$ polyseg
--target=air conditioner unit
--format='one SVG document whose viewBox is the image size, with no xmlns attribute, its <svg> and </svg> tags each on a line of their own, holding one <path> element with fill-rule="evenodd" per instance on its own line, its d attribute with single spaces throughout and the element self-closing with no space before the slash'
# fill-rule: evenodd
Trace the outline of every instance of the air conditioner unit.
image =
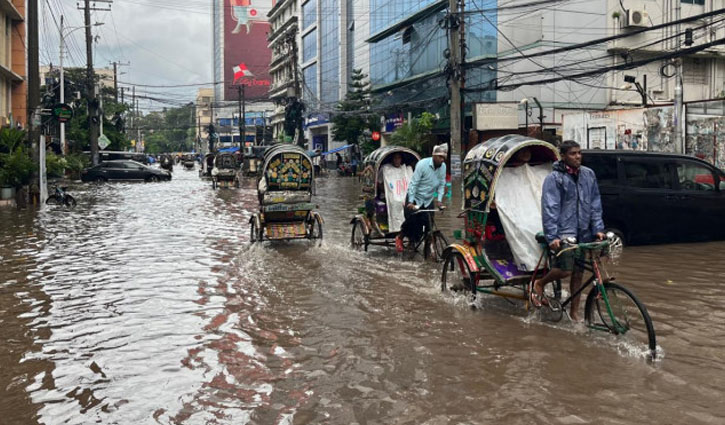
<svg viewBox="0 0 725 425">
<path fill-rule="evenodd" d="M 627 11 L 627 15 L 626 28 L 644 28 L 650 26 L 650 22 L 648 14 L 645 10 L 638 10 L 630 9 Z"/>
</svg>

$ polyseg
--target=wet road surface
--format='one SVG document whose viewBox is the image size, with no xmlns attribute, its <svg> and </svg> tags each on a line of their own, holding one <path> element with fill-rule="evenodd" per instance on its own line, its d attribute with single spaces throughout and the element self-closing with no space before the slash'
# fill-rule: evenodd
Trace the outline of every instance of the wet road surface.
<svg viewBox="0 0 725 425">
<path fill-rule="evenodd" d="M 325 220 L 325 240 L 320 247 L 304 242 L 250 246 L 248 220 L 257 207 L 255 185 L 247 179 L 241 189 L 215 191 L 194 172 L 176 169 L 172 183 L 76 185 L 69 188 L 80 204 L 73 210 L 58 208 L 40 212 L 0 211 L 0 424 L 154 424 L 466 424 L 470 423 L 541 424 L 725 424 L 725 242 L 628 248 L 616 272 L 619 281 L 634 290 L 650 310 L 657 332 L 660 360 L 647 362 L 642 349 L 564 322 L 553 325 L 528 317 L 522 308 L 495 299 L 472 311 L 462 297 L 444 296 L 438 289 L 440 266 L 417 259 L 403 259 L 380 247 L 364 254 L 349 249 L 350 220 L 356 211 L 359 193 L 356 179 L 319 178 L 316 201 Z M 437 221 L 448 235 L 461 224 L 451 212 Z"/>
</svg>

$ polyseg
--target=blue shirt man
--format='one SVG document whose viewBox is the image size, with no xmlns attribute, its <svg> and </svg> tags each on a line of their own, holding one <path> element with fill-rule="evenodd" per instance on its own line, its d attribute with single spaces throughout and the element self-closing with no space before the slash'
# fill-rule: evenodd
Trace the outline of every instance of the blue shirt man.
<svg viewBox="0 0 725 425">
<path fill-rule="evenodd" d="M 415 244 L 420 240 L 425 226 L 429 224 L 429 212 L 416 212 L 417 209 L 430 209 L 434 207 L 440 207 L 445 192 L 446 174 L 446 166 L 445 162 L 448 151 L 446 143 L 434 147 L 432 157 L 423 159 L 417 163 L 407 191 L 407 203 L 405 211 L 406 220 L 401 227 L 401 231 L 396 237 L 395 243 L 397 252 L 403 252 L 403 238 L 407 237 L 410 243 Z M 437 191 L 437 199 L 433 197 Z"/>
</svg>

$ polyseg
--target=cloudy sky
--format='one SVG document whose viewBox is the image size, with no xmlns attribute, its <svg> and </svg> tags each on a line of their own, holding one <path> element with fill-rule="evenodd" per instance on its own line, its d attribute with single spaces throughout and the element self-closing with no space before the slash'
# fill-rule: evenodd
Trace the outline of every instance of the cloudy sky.
<svg viewBox="0 0 725 425">
<path fill-rule="evenodd" d="M 131 65 L 119 67 L 119 82 L 124 86 L 137 85 L 137 94 L 159 100 L 142 99 L 139 106 L 145 111 L 183 104 L 194 100 L 196 91 L 200 87 L 212 87 L 212 63 L 211 0 L 113 0 L 110 12 L 93 12 L 91 21 L 104 24 L 93 28 L 93 34 L 98 37 L 94 47 L 94 67 L 112 67 L 111 62 L 116 61 Z M 67 51 L 65 58 L 65 66 L 86 66 L 85 40 L 83 27 L 83 11 L 76 8 L 76 0 L 40 0 L 40 65 L 59 64 L 59 29 L 60 15 L 64 16 Z M 105 7 L 104 3 L 96 2 L 97 7 Z M 188 87 L 163 87 L 183 85 Z"/>
</svg>

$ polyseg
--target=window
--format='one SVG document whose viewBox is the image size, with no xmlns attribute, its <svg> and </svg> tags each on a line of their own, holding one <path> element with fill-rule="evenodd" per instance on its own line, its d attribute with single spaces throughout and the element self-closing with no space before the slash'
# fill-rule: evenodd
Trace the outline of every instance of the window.
<svg viewBox="0 0 725 425">
<path fill-rule="evenodd" d="M 616 155 L 600 155 L 592 154 L 584 156 L 584 165 L 590 168 L 595 172 L 598 183 L 601 186 L 613 186 L 617 184 L 618 179 Z"/>
<path fill-rule="evenodd" d="M 302 6 L 302 30 L 306 29 L 315 22 L 317 17 L 316 4 L 317 0 L 310 0 Z"/>
<path fill-rule="evenodd" d="M 686 162 L 684 161 L 676 163 L 677 176 L 680 189 L 691 191 L 715 191 L 714 178 L 711 169 L 701 164 L 693 162 Z"/>
<path fill-rule="evenodd" d="M 308 101 L 314 100 L 318 97 L 317 82 L 317 67 L 316 63 L 306 67 L 303 71 L 303 79 L 304 89 L 303 98 Z"/>
<path fill-rule="evenodd" d="M 624 163 L 626 182 L 631 187 L 637 188 L 660 189 L 671 189 L 673 186 L 671 177 L 665 164 L 657 161 L 625 161 Z"/>
<path fill-rule="evenodd" d="M 681 3 L 687 4 L 704 5 L 705 1 L 706 0 L 681 0 Z"/>
<path fill-rule="evenodd" d="M 307 62 L 315 58 L 317 54 L 317 31 L 313 30 L 304 36 L 302 40 L 303 48 L 303 62 Z"/>
</svg>

